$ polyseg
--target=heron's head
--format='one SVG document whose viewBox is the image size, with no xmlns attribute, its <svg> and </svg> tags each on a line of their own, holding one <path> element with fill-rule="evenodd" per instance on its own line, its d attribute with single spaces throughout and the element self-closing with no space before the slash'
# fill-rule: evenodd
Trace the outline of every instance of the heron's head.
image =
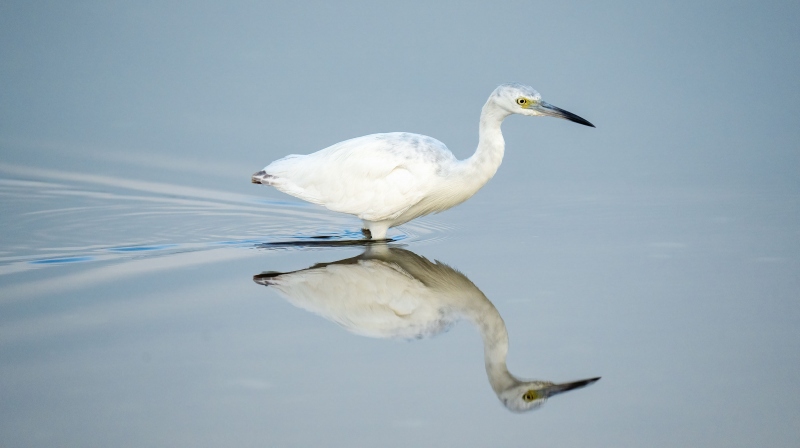
<svg viewBox="0 0 800 448">
<path fill-rule="evenodd" d="M 565 119 L 571 121 L 587 126 L 594 127 L 590 122 L 572 113 L 559 108 L 543 101 L 540 94 L 531 87 L 517 83 L 509 83 L 498 86 L 493 93 L 491 97 L 494 101 L 496 105 L 512 114 L 518 114 L 530 116 L 548 116 Z"/>
<path fill-rule="evenodd" d="M 520 382 L 497 394 L 501 401 L 510 411 L 520 413 L 533 410 L 542 406 L 549 397 L 568 391 L 584 387 L 599 380 L 600 377 L 566 383 L 556 384 L 544 381 L 528 381 Z"/>
</svg>

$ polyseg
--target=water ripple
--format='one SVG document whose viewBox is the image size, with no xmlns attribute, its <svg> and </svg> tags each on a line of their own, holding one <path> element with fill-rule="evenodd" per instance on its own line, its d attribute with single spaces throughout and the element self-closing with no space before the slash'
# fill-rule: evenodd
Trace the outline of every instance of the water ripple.
<svg viewBox="0 0 800 448">
<path fill-rule="evenodd" d="M 303 250 L 364 244 L 358 219 L 295 200 L 267 198 L 193 187 L 0 164 L 0 193 L 6 211 L 0 219 L 4 232 L 0 237 L 0 275 L 25 270 L 76 263 L 132 260 L 147 257 L 160 257 L 181 252 L 206 251 L 222 247 L 260 248 L 288 250 Z M 423 242 L 441 239 L 448 229 L 432 219 L 423 219 L 389 231 L 389 237 L 396 242 Z"/>
</svg>

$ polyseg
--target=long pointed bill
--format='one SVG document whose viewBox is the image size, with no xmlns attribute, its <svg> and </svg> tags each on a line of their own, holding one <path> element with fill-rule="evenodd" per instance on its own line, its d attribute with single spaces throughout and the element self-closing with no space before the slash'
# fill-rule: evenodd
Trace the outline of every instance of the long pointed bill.
<svg viewBox="0 0 800 448">
<path fill-rule="evenodd" d="M 559 108 L 543 101 L 541 101 L 534 109 L 545 115 L 564 119 L 584 125 L 592 127 L 596 127 L 592 123 L 575 114 Z"/>
<path fill-rule="evenodd" d="M 581 388 L 592 384 L 600 379 L 600 377 L 595 377 L 597 378 L 586 379 L 567 383 L 555 384 L 546 387 L 537 392 L 542 395 L 548 397 L 572 390 Z"/>
</svg>

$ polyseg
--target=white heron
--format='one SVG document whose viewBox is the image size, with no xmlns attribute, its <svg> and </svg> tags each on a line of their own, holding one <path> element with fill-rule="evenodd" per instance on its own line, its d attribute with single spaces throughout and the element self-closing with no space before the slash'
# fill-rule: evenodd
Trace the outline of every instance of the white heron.
<svg viewBox="0 0 800 448">
<path fill-rule="evenodd" d="M 380 245 L 370 245 L 362 255 L 332 263 L 318 264 L 307 269 L 287 273 L 267 272 L 254 276 L 254 282 L 275 288 L 293 305 L 319 315 L 359 335 L 378 338 L 419 339 L 433 336 L 446 330 L 462 317 L 477 325 L 483 339 L 485 367 L 492 389 L 503 404 L 512 412 L 522 412 L 538 408 L 548 397 L 591 384 L 600 378 L 556 384 L 548 381 L 519 379 L 509 372 L 506 363 L 508 348 L 508 334 L 503 320 L 496 308 L 466 276 L 442 263 L 430 261 L 409 251 Z"/>
<path fill-rule="evenodd" d="M 501 122 L 511 114 L 534 116 L 551 116 L 594 127 L 590 122 L 576 115 L 544 102 L 537 91 L 526 85 L 511 83 L 501 85 L 494 90 L 482 109 L 479 126 L 479 141 L 476 153 L 464 160 L 458 160 L 442 142 L 427 136 L 402 132 L 373 134 L 344 141 L 308 155 L 290 155 L 271 163 L 251 177 L 253 183 L 273 186 L 283 192 L 334 211 L 355 215 L 362 220 L 365 237 L 383 241 L 389 228 L 400 225 L 418 217 L 445 210 L 463 202 L 472 196 L 492 178 L 502 161 L 505 145 L 501 130 Z"/>
</svg>

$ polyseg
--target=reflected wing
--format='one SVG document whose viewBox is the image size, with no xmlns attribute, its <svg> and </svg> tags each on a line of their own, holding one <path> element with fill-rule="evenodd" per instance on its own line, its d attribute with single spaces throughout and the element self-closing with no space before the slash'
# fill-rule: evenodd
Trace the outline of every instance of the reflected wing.
<svg viewBox="0 0 800 448">
<path fill-rule="evenodd" d="M 436 300 L 426 286 L 394 264 L 375 260 L 361 260 L 352 264 L 329 264 L 322 267 L 275 275 L 257 282 L 276 288 L 293 305 L 319 315 L 344 327 L 351 332 L 368 337 L 414 339 L 432 336 L 446 329 L 452 322 L 444 317 L 438 308 Z"/>
</svg>

